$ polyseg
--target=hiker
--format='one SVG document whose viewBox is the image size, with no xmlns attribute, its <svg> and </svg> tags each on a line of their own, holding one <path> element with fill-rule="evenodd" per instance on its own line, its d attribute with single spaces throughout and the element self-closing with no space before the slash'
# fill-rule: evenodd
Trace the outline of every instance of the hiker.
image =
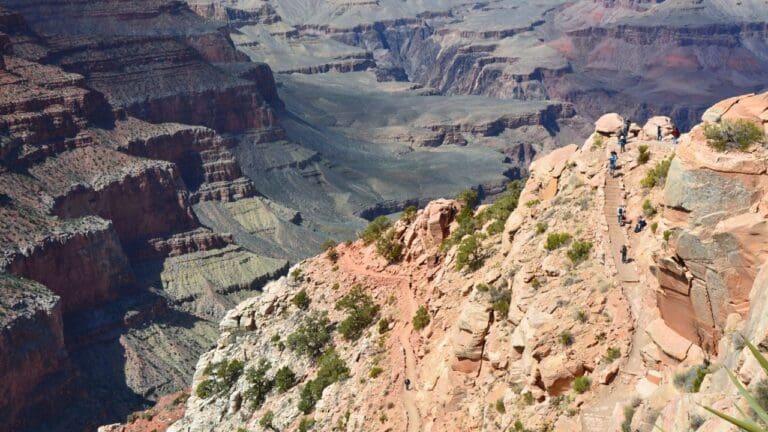
<svg viewBox="0 0 768 432">
<path fill-rule="evenodd" d="M 678 140 L 681 134 L 678 128 L 675 126 L 673 129 L 671 133 L 673 138 L 673 144 L 676 145 L 678 144 Z"/>
<path fill-rule="evenodd" d="M 643 216 L 639 216 L 636 223 L 634 230 L 635 233 L 638 233 L 642 231 L 642 230 L 646 225 L 647 224 Z"/>
<path fill-rule="evenodd" d="M 620 250 L 622 262 L 626 264 L 628 262 L 627 257 L 628 250 L 626 245 L 622 245 L 621 249 Z"/>
<path fill-rule="evenodd" d="M 620 226 L 624 226 L 625 212 L 625 208 L 624 210 L 623 206 L 619 206 L 617 210 L 617 212 L 618 222 Z"/>
<path fill-rule="evenodd" d="M 657 125 L 657 138 L 658 142 L 662 142 L 663 138 L 661 125 Z"/>
<path fill-rule="evenodd" d="M 627 143 L 627 140 L 626 135 L 621 135 L 619 139 L 620 150 L 622 153 L 625 152 L 625 148 Z"/>
<path fill-rule="evenodd" d="M 410 379 L 406 378 L 404 381 L 404 383 L 406 390 L 410 390 L 410 386 L 411 382 Z"/>
<path fill-rule="evenodd" d="M 623 136 L 627 137 L 629 132 L 630 126 L 630 119 L 628 118 L 626 119 L 625 119 L 623 128 L 622 133 Z"/>
<path fill-rule="evenodd" d="M 611 176 L 614 176 L 616 165 L 618 159 L 618 155 L 615 151 L 611 151 L 609 159 L 609 164 L 610 172 Z"/>
</svg>

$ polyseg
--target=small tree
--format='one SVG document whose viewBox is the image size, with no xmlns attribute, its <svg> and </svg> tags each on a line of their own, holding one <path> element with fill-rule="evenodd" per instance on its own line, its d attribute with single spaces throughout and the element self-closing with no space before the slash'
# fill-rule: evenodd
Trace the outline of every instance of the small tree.
<svg viewBox="0 0 768 432">
<path fill-rule="evenodd" d="M 461 192 L 457 195 L 456 200 L 462 203 L 467 207 L 473 207 L 477 202 L 479 197 L 478 192 L 472 189 L 468 189 Z"/>
<path fill-rule="evenodd" d="M 752 121 L 745 119 L 739 119 L 734 121 L 724 120 L 716 124 L 706 124 L 704 128 L 704 132 L 708 145 L 717 151 L 735 150 L 742 151 L 748 151 L 754 144 L 764 142 L 765 138 L 765 134 L 761 127 Z"/>
<path fill-rule="evenodd" d="M 295 374 L 290 367 L 284 366 L 277 370 L 275 375 L 274 382 L 278 392 L 283 393 L 293 387 L 296 383 L 296 378 Z"/>
<path fill-rule="evenodd" d="M 319 356 L 331 338 L 328 329 L 330 322 L 325 312 L 317 312 L 315 311 L 306 316 L 301 324 L 294 333 L 288 336 L 287 341 L 287 345 L 293 350 L 300 354 L 315 357 Z"/>
<path fill-rule="evenodd" d="M 271 363 L 264 358 L 260 359 L 256 368 L 249 368 L 246 372 L 246 380 L 249 385 L 244 394 L 244 398 L 251 403 L 252 409 L 257 409 L 262 406 L 268 394 L 273 388 L 274 382 L 266 376 L 271 367 Z"/>
<path fill-rule="evenodd" d="M 400 261 L 402 254 L 402 244 L 395 239 L 395 233 L 394 229 L 390 228 L 379 237 L 376 241 L 377 252 L 390 263 L 392 263 Z"/>
<path fill-rule="evenodd" d="M 424 329 L 430 322 L 430 317 L 427 310 L 425 306 L 421 305 L 417 310 L 412 320 L 413 328 L 418 331 Z"/>
<path fill-rule="evenodd" d="M 347 312 L 347 317 L 339 324 L 338 329 L 345 339 L 351 341 L 359 339 L 362 335 L 364 330 L 374 322 L 379 310 L 379 306 L 374 303 L 370 295 L 364 292 L 363 287 L 358 284 L 352 288 L 352 290 L 338 301 L 335 306 L 336 310 L 342 310 Z"/>
<path fill-rule="evenodd" d="M 309 307 L 311 300 L 307 293 L 305 289 L 303 289 L 292 297 L 291 301 L 298 309 L 305 310 Z"/>
<path fill-rule="evenodd" d="M 404 222 L 408 223 L 412 222 L 415 218 L 417 214 L 418 209 L 414 206 L 407 206 L 403 211 L 401 215 L 400 220 L 404 221 Z"/>
<path fill-rule="evenodd" d="M 461 270 L 465 268 L 474 271 L 481 267 L 484 259 L 484 253 L 482 247 L 482 243 L 483 236 L 480 234 L 474 234 L 469 236 L 468 236 L 461 241 L 456 254 L 456 269 Z"/>
<path fill-rule="evenodd" d="M 379 216 L 369 223 L 369 224 L 365 230 L 359 234 L 359 238 L 363 240 L 365 244 L 370 244 L 374 242 L 385 232 L 391 227 L 391 221 L 385 216 Z"/>
</svg>

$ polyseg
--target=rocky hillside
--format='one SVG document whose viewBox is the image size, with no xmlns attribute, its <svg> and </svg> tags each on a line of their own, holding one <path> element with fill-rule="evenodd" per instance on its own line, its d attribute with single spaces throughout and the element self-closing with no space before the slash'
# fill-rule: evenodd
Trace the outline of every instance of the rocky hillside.
<svg viewBox="0 0 768 432">
<path fill-rule="evenodd" d="M 736 335 L 742 335 L 766 352 L 764 240 L 765 141 L 768 130 L 768 94 L 734 97 L 707 110 L 702 123 L 673 145 L 669 118 L 654 117 L 645 126 L 631 125 L 628 151 L 619 154 L 617 177 L 606 172 L 607 153 L 618 149 L 617 134 L 624 120 L 614 113 L 598 120 L 595 133 L 581 146 L 569 145 L 535 161 L 524 187 L 512 182 L 495 203 L 472 209 L 473 194 L 462 194 L 458 200 L 438 200 L 417 211 L 407 212 L 391 226 L 383 218 L 373 222 L 357 241 L 330 247 L 323 255 L 297 263 L 288 276 L 267 284 L 262 295 L 246 300 L 225 315 L 216 347 L 199 359 L 184 417 L 168 429 L 177 432 L 249 430 L 461 430 L 650 431 L 656 426 L 669 431 L 723 431 L 731 428 L 697 404 L 712 404 L 731 413 L 742 403 L 725 370 L 734 370 L 749 387 L 764 388 L 767 380 Z M 718 130 L 747 120 L 754 137 L 743 149 L 714 149 Z M 615 213 L 618 206 L 626 207 L 628 223 L 620 226 Z M 628 260 L 624 263 L 618 249 L 628 245 Z M 641 215 L 648 223 L 638 231 L 633 229 Z M 655 141 L 659 126 L 665 141 Z"/>
</svg>

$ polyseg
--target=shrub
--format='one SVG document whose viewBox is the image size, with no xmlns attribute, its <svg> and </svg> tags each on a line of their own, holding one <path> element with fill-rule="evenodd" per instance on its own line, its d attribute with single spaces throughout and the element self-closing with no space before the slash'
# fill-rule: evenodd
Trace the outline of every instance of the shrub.
<svg viewBox="0 0 768 432">
<path fill-rule="evenodd" d="M 571 240 L 572 236 L 568 233 L 552 233 L 547 236 L 545 244 L 545 250 L 551 251 L 559 248 L 567 243 Z"/>
<path fill-rule="evenodd" d="M 388 261 L 386 262 L 392 263 L 400 261 L 402 253 L 402 244 L 395 239 L 395 230 L 390 228 L 376 239 L 376 248 L 378 253 Z"/>
<path fill-rule="evenodd" d="M 508 299 L 502 298 L 503 299 L 496 300 L 493 304 L 493 310 L 497 313 L 499 318 L 505 318 L 509 315 L 510 304 Z"/>
<path fill-rule="evenodd" d="M 663 238 L 665 241 L 669 241 L 670 237 L 671 237 L 672 231 L 668 230 L 665 230 L 663 233 Z"/>
<path fill-rule="evenodd" d="M 265 413 L 261 418 L 259 422 L 260 426 L 266 429 L 272 429 L 273 427 L 272 423 L 274 420 L 274 413 L 270 410 Z"/>
<path fill-rule="evenodd" d="M 526 391 L 526 392 L 522 394 L 523 400 L 526 405 L 533 405 L 533 404 L 535 401 L 533 395 L 530 391 Z"/>
<path fill-rule="evenodd" d="M 383 334 L 389 331 L 389 326 L 390 322 L 388 318 L 381 318 L 378 323 L 378 330 L 379 334 Z"/>
<path fill-rule="evenodd" d="M 298 432 L 306 432 L 313 428 L 316 422 L 312 419 L 304 418 L 300 421 L 298 428 Z"/>
<path fill-rule="evenodd" d="M 707 140 L 708 145 L 717 151 L 733 150 L 746 151 L 750 149 L 754 144 L 763 142 L 765 137 L 764 133 L 761 127 L 752 121 L 745 119 L 739 119 L 735 121 L 723 120 L 718 124 L 707 124 L 704 128 L 704 134 Z"/>
<path fill-rule="evenodd" d="M 267 374 L 272 365 L 267 360 L 262 358 L 259 362 L 256 368 L 249 368 L 246 372 L 246 380 L 249 385 L 244 394 L 244 399 L 250 402 L 253 409 L 257 409 L 262 406 L 268 394 L 272 389 L 274 385 L 273 381 L 267 378 Z"/>
<path fill-rule="evenodd" d="M 502 414 L 506 413 L 506 410 L 503 398 L 500 398 L 496 400 L 495 404 L 495 408 L 498 413 Z"/>
<path fill-rule="evenodd" d="M 359 238 L 363 240 L 366 245 L 374 242 L 385 232 L 391 227 L 391 221 L 385 216 L 379 216 L 369 223 L 369 224 L 363 232 L 359 233 Z"/>
<path fill-rule="evenodd" d="M 603 358 L 606 363 L 611 363 L 617 359 L 621 357 L 621 352 L 619 348 L 611 347 L 609 347 L 606 353 Z"/>
<path fill-rule="evenodd" d="M 276 373 L 274 378 L 274 382 L 275 386 L 280 393 L 284 393 L 291 388 L 296 384 L 296 378 L 295 374 L 290 367 L 286 366 L 282 366 Z"/>
<path fill-rule="evenodd" d="M 593 149 L 597 148 L 602 147 L 604 143 L 604 137 L 601 135 L 597 134 L 595 138 L 594 137 L 592 147 Z"/>
<path fill-rule="evenodd" d="M 658 224 L 657 222 L 653 222 L 650 226 L 651 231 L 655 234 L 656 233 L 658 228 Z"/>
<path fill-rule="evenodd" d="M 646 145 L 640 145 L 638 148 L 639 152 L 637 160 L 639 164 L 644 164 L 648 162 L 650 158 L 650 154 L 648 151 L 648 146 Z"/>
<path fill-rule="evenodd" d="M 298 309 L 305 310 L 309 307 L 311 300 L 307 293 L 305 289 L 303 289 L 292 297 L 291 301 Z"/>
<path fill-rule="evenodd" d="M 583 394 L 585 392 L 589 389 L 591 385 L 591 381 L 588 377 L 584 376 L 580 376 L 575 378 L 572 384 L 572 387 L 575 392 L 579 394 Z"/>
<path fill-rule="evenodd" d="M 535 230 L 536 234 L 540 234 L 544 233 L 547 229 L 547 224 L 542 222 L 537 222 Z"/>
<path fill-rule="evenodd" d="M 479 197 L 478 192 L 472 189 L 468 189 L 461 192 L 457 195 L 456 200 L 462 203 L 467 207 L 473 207 L 477 202 Z"/>
<path fill-rule="evenodd" d="M 412 222 L 415 218 L 417 214 L 417 208 L 414 206 L 407 206 L 403 211 L 401 215 L 400 220 L 401 220 L 408 223 Z"/>
<path fill-rule="evenodd" d="M 313 380 L 307 381 L 300 394 L 300 399 L 298 405 L 299 410 L 305 414 L 307 414 L 313 410 L 317 401 L 321 400 L 323 390 L 330 385 L 334 383 L 349 378 L 349 369 L 332 347 L 322 355 L 318 360 L 318 368 L 317 377 Z"/>
<path fill-rule="evenodd" d="M 297 268 L 293 270 L 290 275 L 291 277 L 294 281 L 301 281 L 303 280 L 303 276 L 302 271 L 300 268 Z"/>
<path fill-rule="evenodd" d="M 534 277 L 531 281 L 530 283 L 532 288 L 533 288 L 537 290 L 541 287 L 541 282 L 537 279 L 539 278 Z"/>
<path fill-rule="evenodd" d="M 587 241 L 579 241 L 574 242 L 571 246 L 567 253 L 568 258 L 571 260 L 574 265 L 577 265 L 584 261 L 588 258 L 592 248 L 592 243 Z"/>
<path fill-rule="evenodd" d="M 335 263 L 338 261 L 339 255 L 336 249 L 335 248 L 327 249 L 326 256 L 331 262 Z"/>
<path fill-rule="evenodd" d="M 382 372 L 383 374 L 383 368 L 376 366 L 375 366 L 370 369 L 369 374 L 370 378 L 374 378 L 374 379 L 381 375 Z"/>
<path fill-rule="evenodd" d="M 700 365 L 691 368 L 685 372 L 675 374 L 673 381 L 676 387 L 683 391 L 690 393 L 697 393 L 700 389 L 701 384 L 705 376 L 710 372 L 707 365 Z"/>
<path fill-rule="evenodd" d="M 570 331 L 568 330 L 563 330 L 559 335 L 559 340 L 561 344 L 565 346 L 569 346 L 573 344 L 574 342 L 574 337 Z"/>
<path fill-rule="evenodd" d="M 327 252 L 328 251 L 335 248 L 337 244 L 334 240 L 330 239 L 326 240 L 322 243 L 321 248 L 322 250 Z"/>
<path fill-rule="evenodd" d="M 666 180 L 674 155 L 657 163 L 655 167 L 649 170 L 640 182 L 641 186 L 645 188 L 652 188 L 655 186 L 663 186 Z"/>
<path fill-rule="evenodd" d="M 624 419 L 621 425 L 621 432 L 632 432 L 631 425 L 637 407 L 634 403 L 631 405 L 625 406 L 623 411 Z"/>
<path fill-rule="evenodd" d="M 421 305 L 417 310 L 412 320 L 413 328 L 418 331 L 424 329 L 430 322 L 430 317 L 427 310 L 425 306 Z"/>
<path fill-rule="evenodd" d="M 649 199 L 645 199 L 642 205 L 643 214 L 644 213 L 647 217 L 651 217 L 654 216 L 657 212 L 656 208 L 653 206 Z"/>
<path fill-rule="evenodd" d="M 208 366 L 204 372 L 208 377 L 200 383 L 196 389 L 196 395 L 203 399 L 229 390 L 236 382 L 242 374 L 244 366 L 243 362 L 238 360 L 225 360 Z"/>
<path fill-rule="evenodd" d="M 530 200 L 525 203 L 526 207 L 531 208 L 541 203 L 539 199 L 532 199 L 534 200 Z"/>
<path fill-rule="evenodd" d="M 475 285 L 475 289 L 480 292 L 486 292 L 490 291 L 490 286 L 484 283 L 479 283 Z"/>
<path fill-rule="evenodd" d="M 326 345 L 331 339 L 328 327 L 330 323 L 326 312 L 313 312 L 306 316 L 295 332 L 288 336 L 287 341 L 287 345 L 294 351 L 300 354 L 312 357 L 316 357 L 320 355 Z"/>
<path fill-rule="evenodd" d="M 497 219 L 492 223 L 488 226 L 487 230 L 488 234 L 493 235 L 501 233 L 504 229 L 505 222 Z"/>
<path fill-rule="evenodd" d="M 577 321 L 581 323 L 586 323 L 588 319 L 588 313 L 581 309 L 576 311 L 574 315 Z"/>
<path fill-rule="evenodd" d="M 342 310 L 347 313 L 347 317 L 339 324 L 338 329 L 345 339 L 351 341 L 359 339 L 362 335 L 364 330 L 374 322 L 379 310 L 379 306 L 374 303 L 372 298 L 364 291 L 362 286 L 358 284 L 352 288 L 352 290 L 338 301 L 335 306 L 336 310 Z"/>
<path fill-rule="evenodd" d="M 481 242 L 484 237 L 480 234 L 473 234 L 463 239 L 458 248 L 456 255 L 456 269 L 459 270 L 466 268 L 471 271 L 475 271 L 481 267 L 484 259 L 484 254 Z"/>
</svg>

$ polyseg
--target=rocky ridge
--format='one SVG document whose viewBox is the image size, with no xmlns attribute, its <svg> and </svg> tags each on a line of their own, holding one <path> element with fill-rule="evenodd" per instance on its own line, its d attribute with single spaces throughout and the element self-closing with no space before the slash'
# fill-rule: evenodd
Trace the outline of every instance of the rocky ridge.
<svg viewBox="0 0 768 432">
<path fill-rule="evenodd" d="M 609 150 L 618 150 L 617 132 L 624 119 L 615 115 L 598 122 L 595 133 L 581 147 L 567 146 L 535 161 L 516 208 L 504 221 L 503 230 L 484 223 L 480 249 L 484 260 L 478 271 L 457 270 L 461 246 L 439 247 L 465 224 L 461 202 L 440 199 L 393 225 L 394 238 L 402 245 L 402 261 L 388 264 L 371 245 L 358 241 L 295 265 L 290 276 L 268 284 L 263 294 L 241 303 L 221 320 L 218 345 L 200 358 L 192 387 L 198 390 L 222 362 L 241 361 L 246 373 L 211 395 L 193 391 L 184 416 L 169 431 L 258 430 L 266 415 L 273 428 L 290 429 L 312 421 L 316 430 L 505 430 L 519 423 L 530 430 L 543 427 L 559 431 L 636 430 L 732 430 L 697 404 L 710 404 L 730 412 L 743 403 L 724 372 L 728 366 L 751 388 L 766 380 L 736 335 L 742 334 L 765 351 L 763 242 L 744 239 L 760 235 L 765 149 L 759 145 L 747 152 L 714 153 L 698 125 L 674 147 L 669 136 L 657 143 L 654 126 L 670 119 L 654 118 L 644 127 L 632 124 L 629 151 L 619 155 L 619 177 L 608 176 L 604 162 Z M 293 350 L 290 336 L 312 311 L 327 311 L 330 328 L 341 329 L 345 314 L 335 305 L 358 285 L 380 307 L 378 317 L 388 320 L 365 331 L 354 343 L 332 332 L 330 344 L 349 370 L 349 377 L 324 388 L 313 411 L 296 407 L 318 372 L 317 363 Z M 766 128 L 767 94 L 742 96 L 716 105 L 704 114 L 704 124 L 745 118 Z M 295 384 L 282 393 L 268 390 L 262 403 L 252 405 L 253 379 L 247 369 L 258 367 L 262 358 L 270 361 L 267 378 L 286 365 L 295 373 Z M 717 257 L 738 262 L 682 258 L 691 249 L 680 240 L 686 236 L 709 245 L 725 244 L 731 249 Z M 723 299 L 724 326 L 711 321 L 716 303 L 699 310 L 696 285 L 710 299 Z M 727 188 L 745 187 L 748 203 L 735 205 L 741 194 L 699 193 L 729 181 Z M 652 186 L 640 180 L 672 157 L 669 173 Z M 678 378 L 705 367 L 700 389 L 692 390 Z M 614 205 L 625 205 L 630 222 L 622 228 L 616 221 Z M 648 217 L 648 226 L 636 234 L 631 229 L 639 214 Z M 416 327 L 417 310 L 423 306 L 429 319 L 425 328 Z M 617 252 L 621 244 L 629 245 L 630 263 L 622 263 Z M 570 233 L 571 241 L 558 248 L 555 233 Z M 721 276 L 735 265 L 741 266 L 740 278 Z M 478 220 L 496 207 L 482 206 L 475 211 Z M 295 301 L 299 292 L 308 294 L 308 304 Z M 576 240 L 590 242 L 591 247 L 576 247 Z M 683 277 L 687 277 L 688 293 L 683 297 Z M 708 277 L 696 276 L 700 264 Z M 701 222 L 716 216 L 716 223 Z M 640 152 L 650 155 L 640 162 Z"/>
</svg>

